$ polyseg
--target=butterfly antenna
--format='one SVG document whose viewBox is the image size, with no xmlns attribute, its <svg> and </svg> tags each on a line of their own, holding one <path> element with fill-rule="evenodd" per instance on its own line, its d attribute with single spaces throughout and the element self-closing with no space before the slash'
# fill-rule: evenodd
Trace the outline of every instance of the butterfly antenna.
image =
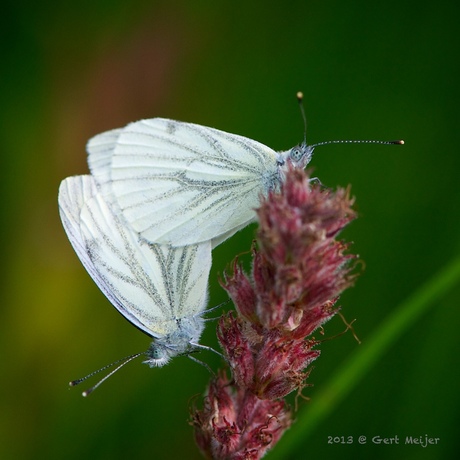
<svg viewBox="0 0 460 460">
<path fill-rule="evenodd" d="M 309 146 L 312 148 L 316 148 L 314 147 L 330 144 L 345 144 L 349 143 L 354 144 L 384 144 L 389 145 L 387 144 L 398 145 L 404 145 L 404 140 L 383 141 L 379 140 L 335 140 L 331 141 L 328 141 L 320 142 Z"/>
<path fill-rule="evenodd" d="M 146 352 L 140 352 L 118 360 L 103 367 L 93 372 L 82 378 L 69 382 L 69 386 L 75 386 L 81 383 L 94 375 L 107 369 L 119 363 L 122 363 L 93 386 L 87 390 L 82 392 L 82 396 L 86 397 L 90 394 L 106 380 L 110 377 L 125 365 L 134 359 L 142 355 L 146 355 Z"/>
<path fill-rule="evenodd" d="M 303 102 L 303 93 L 299 91 L 299 92 L 296 93 L 296 97 L 299 104 L 299 106 L 304 124 L 304 145 L 306 145 L 307 122 Z"/>
<path fill-rule="evenodd" d="M 383 141 L 377 140 L 335 140 L 331 141 L 327 141 L 314 144 L 309 146 L 311 148 L 316 148 L 314 147 L 330 144 L 341 144 L 350 143 L 357 144 L 361 143 L 368 144 L 383 144 L 404 145 L 404 140 Z M 296 94 L 297 101 L 298 101 L 304 123 L 304 143 L 306 146 L 307 121 L 304 108 L 303 101 L 303 93 L 299 91 Z"/>
</svg>

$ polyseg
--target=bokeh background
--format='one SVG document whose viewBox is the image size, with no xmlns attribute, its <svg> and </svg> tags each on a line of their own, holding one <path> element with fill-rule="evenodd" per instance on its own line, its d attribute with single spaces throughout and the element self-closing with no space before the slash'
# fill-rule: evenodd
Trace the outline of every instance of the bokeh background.
<svg viewBox="0 0 460 460">
<path fill-rule="evenodd" d="M 331 186 L 351 184 L 360 216 L 344 233 L 367 265 L 356 286 L 342 297 L 343 314 L 350 320 L 356 318 L 355 329 L 363 343 L 358 346 L 350 333 L 324 343 L 305 392 L 311 399 L 330 380 L 341 363 L 366 342 L 398 305 L 460 252 L 459 56 L 458 5 L 451 1 L 428 2 L 402 1 L 252 1 L 124 1 L 116 0 L 16 2 L 2 2 L 0 41 L 1 254 L 0 351 L 0 459 L 51 459 L 200 458 L 188 423 L 189 407 L 204 390 L 210 374 L 187 358 L 178 358 L 165 368 L 152 370 L 138 361 L 129 364 L 87 399 L 81 398 L 79 388 L 68 390 L 67 382 L 128 354 L 147 349 L 150 340 L 121 317 L 107 301 L 83 269 L 64 234 L 57 212 L 57 187 L 64 177 L 87 172 L 85 142 L 94 134 L 139 119 L 160 116 L 203 124 L 250 137 L 277 149 L 287 149 L 303 139 L 303 127 L 294 93 L 304 91 L 309 143 L 332 139 L 405 139 L 406 146 L 328 146 L 317 149 L 312 165 L 324 184 Z M 453 459 L 459 447 L 459 286 L 441 299 L 396 342 L 353 391 L 296 451 L 291 458 Z M 236 254 L 250 248 L 254 225 L 215 250 L 210 290 L 210 306 L 228 298 L 216 280 Z M 437 446 L 328 445 L 328 436 L 360 436 L 425 436 L 441 438 Z M 217 347 L 213 323 L 209 324 L 202 343 Z M 344 329 L 338 317 L 326 326 L 329 337 Z M 202 356 L 214 369 L 219 366 L 217 356 Z"/>
</svg>

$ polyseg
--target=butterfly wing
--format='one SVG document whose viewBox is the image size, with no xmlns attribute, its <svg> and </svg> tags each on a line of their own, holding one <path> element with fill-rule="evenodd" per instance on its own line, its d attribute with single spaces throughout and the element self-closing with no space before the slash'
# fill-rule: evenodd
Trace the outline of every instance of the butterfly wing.
<svg viewBox="0 0 460 460">
<path fill-rule="evenodd" d="M 264 145 L 250 139 L 203 126 L 157 118 L 133 123 L 122 129 L 97 136 L 88 142 L 88 160 L 92 174 L 96 177 L 105 194 L 114 199 L 133 228 L 149 241 L 180 246 L 211 240 L 216 245 L 255 219 L 254 209 L 259 205 L 259 195 L 278 185 L 279 177 L 276 152 Z M 107 173 L 107 162 L 98 158 L 101 154 L 100 144 L 105 144 L 104 156 L 112 156 L 109 175 Z"/>
<path fill-rule="evenodd" d="M 182 315 L 186 316 L 196 314 L 204 310 L 207 293 L 207 281 L 211 264 L 211 249 L 210 242 L 188 247 L 174 248 L 167 246 L 153 245 L 141 240 L 116 215 L 98 192 L 92 176 L 69 177 L 62 182 L 59 193 L 59 203 L 62 222 L 69 238 L 81 261 L 95 282 L 119 312 L 133 324 L 150 336 L 161 337 L 177 330 L 177 321 Z"/>
</svg>

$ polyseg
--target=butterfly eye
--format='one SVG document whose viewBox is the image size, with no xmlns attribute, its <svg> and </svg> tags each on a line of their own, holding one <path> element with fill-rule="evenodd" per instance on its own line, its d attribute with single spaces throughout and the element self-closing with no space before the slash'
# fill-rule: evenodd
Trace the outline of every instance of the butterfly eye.
<svg viewBox="0 0 460 460">
<path fill-rule="evenodd" d="M 291 149 L 290 156 L 291 160 L 295 161 L 293 162 L 298 162 L 302 159 L 304 155 L 304 150 L 300 147 L 302 146 L 296 146 Z"/>
<path fill-rule="evenodd" d="M 152 346 L 150 349 L 151 355 L 150 357 L 154 360 L 158 360 L 162 359 L 164 354 L 164 350 L 161 350 L 157 347 Z"/>
</svg>

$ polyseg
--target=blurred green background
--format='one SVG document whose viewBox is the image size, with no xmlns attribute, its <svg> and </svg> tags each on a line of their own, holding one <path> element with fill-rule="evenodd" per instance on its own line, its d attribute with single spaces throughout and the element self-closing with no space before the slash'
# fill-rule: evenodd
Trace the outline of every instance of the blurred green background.
<svg viewBox="0 0 460 460">
<path fill-rule="evenodd" d="M 79 388 L 68 390 L 67 383 L 125 355 L 147 349 L 149 340 L 114 310 L 85 272 L 65 236 L 57 212 L 57 188 L 63 177 L 87 172 L 85 146 L 88 137 L 138 119 L 160 116 L 203 124 L 253 138 L 279 150 L 289 148 L 303 139 L 303 126 L 295 98 L 296 90 L 304 91 L 309 143 L 332 139 L 405 139 L 406 146 L 330 146 L 318 148 L 312 163 L 316 175 L 328 186 L 351 184 L 360 216 L 344 233 L 367 265 L 356 286 L 339 301 L 348 320 L 354 319 L 361 346 L 348 334 L 324 343 L 304 394 L 312 398 L 330 380 L 338 366 L 357 351 L 402 301 L 460 252 L 459 58 L 458 5 L 450 0 L 433 3 L 409 1 L 297 1 L 285 2 L 137 1 L 101 0 L 65 2 L 46 1 L 1 3 L 0 126 L 2 216 L 0 445 L 1 459 L 51 459 L 200 458 L 187 422 L 189 408 L 196 395 L 202 394 L 210 377 L 205 368 L 181 357 L 162 369 L 151 369 L 137 361 L 128 365 L 87 399 L 81 397 Z M 297 450 L 291 458 L 449 459 L 459 450 L 459 285 L 440 300 L 395 343 L 353 391 Z M 250 248 L 254 225 L 215 250 L 210 290 L 211 307 L 228 298 L 216 280 L 236 254 Z M 425 436 L 441 438 L 437 446 L 328 445 L 328 436 Z M 337 317 L 325 327 L 328 337 L 343 331 L 344 324 Z M 211 322 L 201 343 L 217 347 Z M 217 356 L 202 356 L 214 368 L 219 367 Z"/>
</svg>

